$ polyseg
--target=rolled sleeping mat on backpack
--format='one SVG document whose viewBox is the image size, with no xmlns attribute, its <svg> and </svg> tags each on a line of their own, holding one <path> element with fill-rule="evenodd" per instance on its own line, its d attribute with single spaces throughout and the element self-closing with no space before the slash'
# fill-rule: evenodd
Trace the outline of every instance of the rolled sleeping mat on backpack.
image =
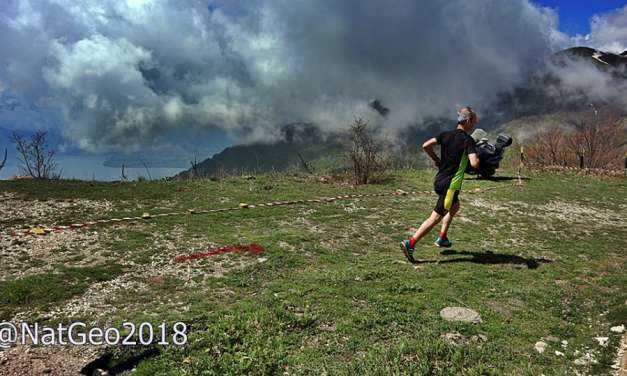
<svg viewBox="0 0 627 376">
<path fill-rule="evenodd" d="M 453 177 L 446 194 L 444 204 L 444 209 L 448 211 L 452 206 L 453 201 L 455 192 L 461 190 L 465 172 L 467 168 L 469 160 L 468 156 L 466 151 L 464 151 L 460 164 L 456 173 Z"/>
<path fill-rule="evenodd" d="M 444 204 L 444 209 L 448 211 L 452 206 L 454 195 L 456 191 L 455 189 L 448 189 L 445 197 Z"/>
</svg>

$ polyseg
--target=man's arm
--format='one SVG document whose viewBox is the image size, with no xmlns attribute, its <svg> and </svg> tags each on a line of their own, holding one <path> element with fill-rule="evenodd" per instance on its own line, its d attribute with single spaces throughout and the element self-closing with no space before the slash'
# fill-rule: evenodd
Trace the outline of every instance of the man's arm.
<svg viewBox="0 0 627 376">
<path fill-rule="evenodd" d="M 431 159 L 433 160 L 436 167 L 439 167 L 441 162 L 439 157 L 436 154 L 434 150 L 434 146 L 438 143 L 436 138 L 431 138 L 429 139 L 423 143 L 422 147 L 424 151 L 428 154 Z"/>
</svg>

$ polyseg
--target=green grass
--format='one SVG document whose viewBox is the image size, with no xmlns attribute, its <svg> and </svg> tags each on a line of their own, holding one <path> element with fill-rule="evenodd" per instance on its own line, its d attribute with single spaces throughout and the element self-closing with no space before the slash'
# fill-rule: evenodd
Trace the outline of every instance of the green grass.
<svg viewBox="0 0 627 376">
<path fill-rule="evenodd" d="M 142 360 L 133 374 L 322 374 L 543 374 L 608 373 L 619 338 L 609 333 L 609 326 L 627 322 L 625 303 L 627 234 L 625 230 L 627 188 L 624 179 L 603 179 L 566 174 L 531 173 L 523 188 L 505 186 L 516 181 L 487 182 L 467 179 L 461 199 L 463 208 L 450 233 L 456 245 L 446 253 L 432 247 L 429 235 L 416 251 L 423 264 L 407 264 L 397 244 L 430 213 L 435 201 L 433 196 L 371 198 L 309 206 L 301 205 L 157 219 L 148 224 L 122 227 L 101 243 L 111 264 L 133 261 L 136 272 L 151 267 L 153 259 L 167 252 L 166 240 L 174 244 L 176 254 L 200 251 L 211 245 L 257 242 L 266 248 L 265 263 L 247 254 L 226 254 L 188 264 L 199 272 L 191 283 L 174 274 L 156 282 L 136 274 L 146 290 L 121 292 L 109 300 L 119 310 L 106 321 L 185 321 L 190 327 L 187 347 L 160 347 L 157 355 Z M 25 199 L 73 199 L 110 200 L 116 209 L 104 216 L 133 215 L 149 212 L 237 206 L 241 202 L 251 203 L 352 193 L 389 192 L 394 190 L 431 189 L 432 171 L 398 171 L 386 184 L 356 187 L 299 176 L 270 174 L 251 179 L 231 178 L 219 181 L 104 183 L 74 182 L 0 182 L 0 190 L 16 192 Z M 1 282 L 0 296 L 12 313 L 38 305 L 61 305 L 96 281 L 125 273 L 57 265 L 54 272 Z M 463 306 L 477 310 L 484 319 L 480 325 L 449 323 L 439 318 L 439 311 L 446 306 Z M 453 347 L 442 340 L 441 335 L 454 330 L 468 336 L 484 334 L 487 342 Z M 547 335 L 569 341 L 566 349 L 551 341 L 545 354 L 537 354 L 532 345 Z M 597 365 L 575 366 L 573 362 L 586 347 L 596 351 Z M 474 196 L 469 190 L 490 185 L 504 188 Z M 611 336 L 609 347 L 601 348 L 593 338 L 597 336 Z M 98 217 L 97 213 L 75 212 L 75 221 Z"/>
<path fill-rule="evenodd" d="M 8 319 L 12 313 L 16 312 L 18 308 L 45 308 L 56 302 L 67 300 L 78 294 L 82 293 L 88 288 L 90 283 L 100 282 L 112 279 L 123 273 L 122 268 L 114 263 L 92 267 L 68 267 L 60 266 L 56 271 L 32 275 L 7 281 L 0 282 L 0 318 Z"/>
</svg>

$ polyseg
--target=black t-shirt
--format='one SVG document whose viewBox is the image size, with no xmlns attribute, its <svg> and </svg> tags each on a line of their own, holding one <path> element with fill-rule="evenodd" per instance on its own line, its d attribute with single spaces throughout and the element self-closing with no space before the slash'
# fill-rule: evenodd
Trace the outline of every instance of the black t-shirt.
<svg viewBox="0 0 627 376">
<path fill-rule="evenodd" d="M 436 138 L 437 142 L 441 148 L 441 161 L 438 172 L 435 178 L 434 187 L 437 194 L 445 194 L 450 184 L 453 177 L 456 173 L 459 167 L 464 151 L 468 154 L 476 153 L 475 146 L 475 141 L 465 132 L 460 129 L 442 132 Z"/>
</svg>

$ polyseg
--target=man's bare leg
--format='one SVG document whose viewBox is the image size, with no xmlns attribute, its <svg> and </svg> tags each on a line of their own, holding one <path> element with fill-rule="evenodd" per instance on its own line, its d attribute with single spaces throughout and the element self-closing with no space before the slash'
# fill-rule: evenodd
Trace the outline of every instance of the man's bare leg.
<svg viewBox="0 0 627 376">
<path fill-rule="evenodd" d="M 438 224 L 441 221 L 442 217 L 441 215 L 434 211 L 433 211 L 428 219 L 423 222 L 419 228 L 411 238 L 410 241 L 412 246 L 432 230 L 432 228 Z"/>
<path fill-rule="evenodd" d="M 457 213 L 459 210 L 460 206 L 459 201 L 453 204 L 449 212 L 443 217 L 441 230 L 440 233 L 440 237 L 442 238 L 446 238 L 446 235 L 454 217 Z"/>
</svg>

